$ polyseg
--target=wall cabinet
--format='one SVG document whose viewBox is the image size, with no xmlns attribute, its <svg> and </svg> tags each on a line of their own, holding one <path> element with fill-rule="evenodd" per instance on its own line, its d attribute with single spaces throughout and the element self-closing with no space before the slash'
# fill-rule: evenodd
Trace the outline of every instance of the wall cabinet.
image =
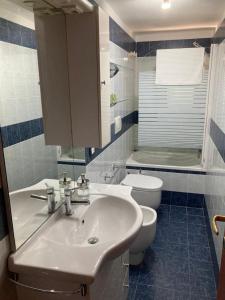
<svg viewBox="0 0 225 300">
<path fill-rule="evenodd" d="M 110 71 L 109 48 L 109 16 L 100 8 L 96 7 L 93 12 L 78 14 L 35 15 L 35 22 L 37 34 L 41 93 L 42 97 L 43 116 L 46 144 L 51 145 L 73 146 L 86 147 L 103 147 L 110 142 Z"/>
</svg>

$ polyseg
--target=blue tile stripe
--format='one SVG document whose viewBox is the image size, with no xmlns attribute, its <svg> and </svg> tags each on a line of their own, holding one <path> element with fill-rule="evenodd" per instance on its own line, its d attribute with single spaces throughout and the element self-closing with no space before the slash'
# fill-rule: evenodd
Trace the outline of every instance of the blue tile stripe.
<svg viewBox="0 0 225 300">
<path fill-rule="evenodd" d="M 0 41 L 6 42 L 33 49 L 37 49 L 35 31 L 31 29 L 21 25 L 12 22 L 2 18 L 0 18 Z"/>
<path fill-rule="evenodd" d="M 210 51 L 211 42 L 212 42 L 210 38 L 204 38 L 200 39 L 194 39 L 176 40 L 172 40 L 154 41 L 138 42 L 137 45 L 137 51 L 138 57 L 151 56 L 156 56 L 156 50 L 159 49 L 164 49 L 185 48 L 194 48 L 193 42 L 198 42 L 201 46 L 205 47 L 207 52 L 209 53 Z"/>
<path fill-rule="evenodd" d="M 1 132 L 3 143 L 3 147 L 5 148 L 16 144 L 42 134 L 44 133 L 43 126 L 43 119 L 41 118 L 37 118 L 39 119 L 36 119 L 7 126 L 1 127 Z"/>
<path fill-rule="evenodd" d="M 2 240 L 8 233 L 8 229 L 6 215 L 5 204 L 4 202 L 3 191 L 4 190 L 0 189 L 0 240 Z"/>
<path fill-rule="evenodd" d="M 110 26 L 110 41 L 111 41 L 123 49 L 128 52 L 132 52 L 136 51 L 136 44 L 135 40 L 128 35 L 110 16 L 109 22 Z"/>
<path fill-rule="evenodd" d="M 145 167 L 140 165 L 135 166 L 127 164 L 126 167 L 127 170 L 139 170 L 154 171 L 164 172 L 171 173 L 189 174 L 193 174 L 206 175 L 206 171 L 191 170 L 171 169 L 167 168 L 149 167 L 150 166 Z"/>
<path fill-rule="evenodd" d="M 219 127 L 215 122 L 215 121 L 211 119 L 210 126 L 210 136 L 217 149 L 223 160 L 225 163 L 225 134 Z"/>
</svg>

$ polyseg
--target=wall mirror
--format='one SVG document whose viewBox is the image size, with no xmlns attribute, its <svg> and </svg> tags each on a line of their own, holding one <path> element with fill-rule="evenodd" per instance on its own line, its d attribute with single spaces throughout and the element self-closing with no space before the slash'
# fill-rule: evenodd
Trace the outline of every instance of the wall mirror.
<svg viewBox="0 0 225 300">
<path fill-rule="evenodd" d="M 47 146 L 45 143 L 45 137 L 43 125 L 43 118 L 39 80 L 39 75 L 37 53 L 37 47 L 34 23 L 34 14 L 17 1 L 8 1 L 9 5 L 6 8 L 6 18 L 1 20 L 5 30 L 9 32 L 4 41 L 0 43 L 0 50 L 1 54 L 0 61 L 1 94 L 0 109 L 1 131 L 2 135 L 7 176 L 10 199 L 9 205 L 11 210 L 15 244 L 13 248 L 15 250 L 23 244 L 49 217 L 46 195 L 46 190 L 47 186 L 53 186 L 56 192 L 57 206 L 61 203 L 59 192 L 60 188 L 59 183 L 60 178 L 64 177 L 71 178 L 71 185 L 85 170 L 85 150 L 81 148 L 62 148 L 58 146 Z M 20 12 L 16 24 L 13 13 L 15 10 Z M 35 196 L 44 196 L 39 198 Z"/>
</svg>

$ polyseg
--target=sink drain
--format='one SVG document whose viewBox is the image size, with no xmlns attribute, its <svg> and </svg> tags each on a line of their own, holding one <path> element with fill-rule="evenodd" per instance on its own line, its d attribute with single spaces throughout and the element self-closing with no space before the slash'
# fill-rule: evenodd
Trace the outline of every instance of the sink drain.
<svg viewBox="0 0 225 300">
<path fill-rule="evenodd" d="M 88 239 L 88 243 L 91 244 L 95 244 L 100 240 L 96 237 L 92 237 Z"/>
</svg>

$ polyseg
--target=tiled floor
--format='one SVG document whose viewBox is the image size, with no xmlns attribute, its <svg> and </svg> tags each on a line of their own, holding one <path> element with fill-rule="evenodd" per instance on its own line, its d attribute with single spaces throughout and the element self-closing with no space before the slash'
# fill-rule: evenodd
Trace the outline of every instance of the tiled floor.
<svg viewBox="0 0 225 300">
<path fill-rule="evenodd" d="M 158 211 L 158 216 L 157 231 L 155 240 L 151 247 L 147 249 L 143 264 L 137 267 L 130 267 L 130 281 L 129 300 L 204 300 L 212 300 L 216 299 L 216 287 L 214 274 L 207 233 L 205 224 L 204 211 L 200 208 L 190 208 L 165 205 L 161 205 Z"/>
</svg>

